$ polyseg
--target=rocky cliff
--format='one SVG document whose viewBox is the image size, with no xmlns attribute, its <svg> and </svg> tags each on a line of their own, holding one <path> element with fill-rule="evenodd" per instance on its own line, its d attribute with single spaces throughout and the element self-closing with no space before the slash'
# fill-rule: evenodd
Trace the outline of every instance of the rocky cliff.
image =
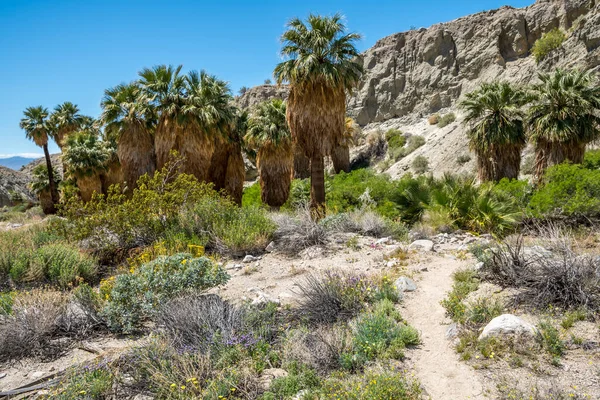
<svg viewBox="0 0 600 400">
<path fill-rule="evenodd" d="M 13 193 L 24 199 L 32 200 L 34 198 L 28 188 L 28 184 L 30 179 L 26 174 L 4 167 L 0 166 L 0 207 L 13 205 Z"/>
</svg>

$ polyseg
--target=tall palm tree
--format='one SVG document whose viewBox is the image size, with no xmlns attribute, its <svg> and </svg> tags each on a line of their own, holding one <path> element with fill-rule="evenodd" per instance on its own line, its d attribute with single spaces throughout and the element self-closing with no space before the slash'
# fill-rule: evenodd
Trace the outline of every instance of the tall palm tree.
<svg viewBox="0 0 600 400">
<path fill-rule="evenodd" d="M 230 129 L 228 137 L 228 155 L 227 164 L 225 172 L 225 183 L 224 187 L 225 191 L 231 199 L 239 205 L 242 205 L 243 186 L 245 178 L 245 165 L 242 152 L 243 139 L 247 131 L 248 117 L 247 111 L 237 110 L 230 125 Z"/>
<path fill-rule="evenodd" d="M 294 178 L 301 179 L 305 179 L 310 177 L 310 159 L 306 156 L 304 152 L 298 145 L 294 145 Z"/>
<path fill-rule="evenodd" d="M 332 17 L 325 17 L 310 14 L 306 22 L 295 17 L 287 25 L 288 30 L 282 35 L 282 55 L 288 59 L 277 65 L 274 71 L 278 84 L 285 82 L 290 83 L 290 92 L 287 104 L 287 119 L 291 133 L 296 144 L 311 161 L 311 207 L 315 216 L 319 217 L 324 214 L 325 194 L 323 157 L 330 154 L 335 147 L 343 139 L 346 105 L 346 93 L 357 85 L 362 73 L 362 66 L 357 59 L 359 54 L 353 43 L 362 37 L 355 33 L 347 33 L 341 15 L 337 14 Z"/>
<path fill-rule="evenodd" d="M 519 175 L 522 151 L 526 144 L 526 138 L 523 120 L 524 116 L 522 108 L 528 101 L 528 96 L 521 90 L 516 88 L 508 82 L 483 83 L 479 88 L 467 95 L 460 105 L 466 112 L 465 122 L 468 126 L 467 134 L 471 150 L 475 152 L 477 156 L 478 177 L 482 181 L 492 181 L 496 182 L 504 178 L 517 179 Z"/>
<path fill-rule="evenodd" d="M 345 117 L 344 135 L 339 144 L 332 149 L 331 157 L 334 167 L 335 173 L 346 172 L 350 172 L 350 147 L 353 143 L 353 138 L 357 128 L 355 121 L 350 117 Z"/>
<path fill-rule="evenodd" d="M 180 122 L 183 118 L 183 114 L 185 82 L 185 77 L 180 74 L 182 64 L 176 67 L 164 65 L 160 65 L 152 68 L 144 68 L 139 74 L 140 78 L 139 82 L 142 88 L 144 93 L 156 108 L 158 118 L 154 140 L 156 156 L 156 166 L 159 170 L 165 165 L 168 160 L 171 150 L 180 150 L 181 137 L 183 134 Z"/>
<path fill-rule="evenodd" d="M 65 144 L 66 137 L 71 134 L 81 129 L 83 124 L 90 122 L 91 120 L 79 114 L 79 110 L 78 106 L 70 102 L 65 102 L 55 107 L 50 119 L 51 124 L 53 128 L 52 133 L 54 140 L 62 151 Z"/>
<path fill-rule="evenodd" d="M 48 205 L 46 211 L 53 214 L 56 211 L 54 205 L 59 202 L 59 196 L 56 184 L 48 148 L 48 138 L 50 130 L 48 118 L 49 114 L 47 109 L 41 106 L 29 107 L 24 111 L 24 118 L 21 119 L 20 126 L 26 133 L 26 137 L 34 142 L 38 146 L 42 147 L 44 152 L 46 163 L 49 187 L 51 198 L 52 206 Z"/>
<path fill-rule="evenodd" d="M 156 120 L 154 108 L 145 94 L 137 84 L 121 84 L 106 90 L 101 105 L 103 109 L 101 119 L 105 125 L 105 131 L 107 136 L 116 141 L 118 159 L 121 165 L 125 182 L 130 193 L 136 187 L 138 178 L 147 173 L 152 174 L 156 169 L 156 161 L 153 132 Z"/>
<path fill-rule="evenodd" d="M 106 143 L 99 140 L 97 132 L 91 131 L 80 131 L 68 136 L 65 141 L 65 150 L 63 156 L 63 160 L 66 164 L 68 173 L 75 178 L 79 189 L 82 200 L 86 202 L 92 199 L 93 192 L 102 193 L 102 183 L 101 174 L 106 172 L 111 153 Z"/>
<path fill-rule="evenodd" d="M 584 157 L 586 145 L 600 137 L 600 118 L 597 113 L 600 108 L 600 87 L 597 80 L 591 72 L 558 69 L 552 74 L 540 73 L 539 78 L 542 82 L 534 86 L 532 90 L 535 99 L 534 103 L 530 109 L 528 125 L 531 139 L 535 146 L 536 153 L 534 177 L 534 182 L 540 182 L 544 172 L 549 166 L 561 163 L 568 160 L 574 163 L 581 163 Z"/>
<path fill-rule="evenodd" d="M 294 155 L 291 137 L 286 119 L 286 105 L 281 99 L 276 99 L 259 104 L 249 121 L 248 131 L 246 138 L 248 144 L 257 150 L 257 166 L 259 174 L 262 201 L 274 209 L 279 209 L 287 200 L 289 196 L 294 163 Z"/>
</svg>

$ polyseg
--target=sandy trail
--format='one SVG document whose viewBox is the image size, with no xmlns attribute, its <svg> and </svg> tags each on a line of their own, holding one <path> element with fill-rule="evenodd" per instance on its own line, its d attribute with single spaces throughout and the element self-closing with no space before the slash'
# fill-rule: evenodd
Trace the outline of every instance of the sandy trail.
<svg viewBox="0 0 600 400">
<path fill-rule="evenodd" d="M 418 289 L 414 292 L 405 294 L 405 299 L 402 304 L 402 315 L 409 323 L 420 331 L 422 336 L 422 345 L 408 353 L 414 368 L 415 374 L 432 400 L 446 400 L 485 399 L 484 388 L 478 375 L 471 367 L 460 361 L 456 352 L 452 347 L 451 342 L 444 337 L 450 321 L 445 315 L 445 311 L 440 302 L 453 285 L 452 273 L 461 268 L 465 267 L 468 263 L 445 258 L 436 257 L 426 264 L 427 270 L 419 274 L 417 282 Z"/>
</svg>

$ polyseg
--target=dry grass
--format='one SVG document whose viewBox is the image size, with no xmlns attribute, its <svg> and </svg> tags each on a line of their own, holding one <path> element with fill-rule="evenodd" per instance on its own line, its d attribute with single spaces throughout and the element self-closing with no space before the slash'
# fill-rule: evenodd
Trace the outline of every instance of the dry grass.
<svg viewBox="0 0 600 400">
<path fill-rule="evenodd" d="M 339 368 L 342 354 L 350 349 L 351 340 L 349 331 L 346 327 L 340 326 L 335 326 L 331 327 L 322 327 L 312 330 L 299 329 L 291 331 L 285 343 L 283 351 L 284 359 L 297 361 L 303 365 L 307 365 L 320 373 L 325 374 Z"/>
<path fill-rule="evenodd" d="M 294 216 L 287 214 L 274 214 L 273 218 L 278 227 L 274 234 L 277 249 L 289 254 L 296 254 L 301 251 L 312 246 L 323 244 L 327 242 L 327 232 L 325 228 L 312 218 L 310 210 L 302 206 Z"/>
<path fill-rule="evenodd" d="M 535 146 L 534 178 L 535 183 L 541 183 L 544 173 L 548 167 L 562 163 L 567 160 L 568 160 L 574 164 L 581 164 L 584 159 L 586 143 L 581 144 L 571 143 L 566 144 L 551 142 L 539 139 Z"/>
</svg>

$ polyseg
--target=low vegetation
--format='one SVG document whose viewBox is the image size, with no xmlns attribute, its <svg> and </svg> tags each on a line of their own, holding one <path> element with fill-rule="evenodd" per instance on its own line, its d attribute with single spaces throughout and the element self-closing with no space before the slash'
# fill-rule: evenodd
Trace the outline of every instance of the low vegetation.
<svg viewBox="0 0 600 400">
<path fill-rule="evenodd" d="M 535 42 L 531 52 L 534 56 L 537 63 L 539 63 L 545 59 L 548 54 L 557 49 L 561 47 L 564 41 L 566 40 L 566 36 L 564 32 L 558 28 L 556 28 L 542 35 L 542 37 Z"/>
</svg>

